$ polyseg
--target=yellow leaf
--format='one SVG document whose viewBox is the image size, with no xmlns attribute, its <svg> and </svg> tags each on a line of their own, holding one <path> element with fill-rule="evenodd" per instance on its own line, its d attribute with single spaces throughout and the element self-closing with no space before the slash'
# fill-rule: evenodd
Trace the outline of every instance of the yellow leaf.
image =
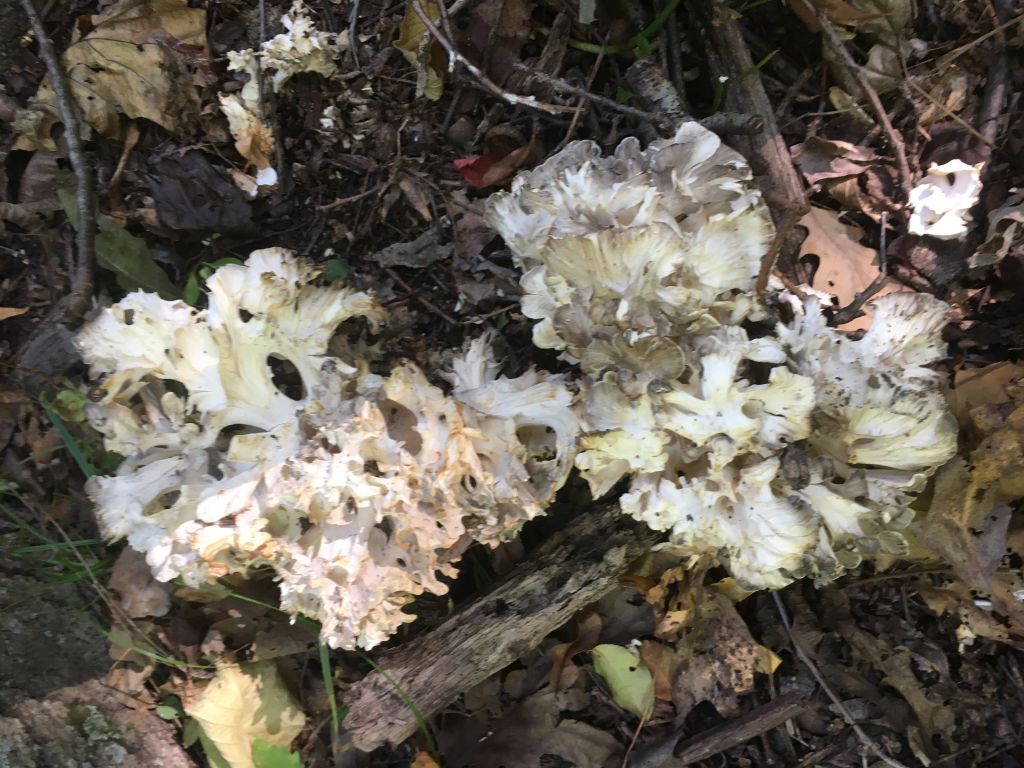
<svg viewBox="0 0 1024 768">
<path fill-rule="evenodd" d="M 436 25 L 441 17 L 439 5 L 433 0 L 407 0 L 405 14 L 399 29 L 399 36 L 393 44 L 417 70 L 417 86 L 416 95 L 435 101 L 439 99 L 443 91 L 446 56 L 437 52 L 437 47 L 427 26 L 412 3 L 418 2 L 420 8 L 428 19 Z"/>
<path fill-rule="evenodd" d="M 417 754 L 413 762 L 410 766 L 410 768 L 439 768 L 437 763 L 427 752 L 419 751 Z"/>
<path fill-rule="evenodd" d="M 28 308 L 0 307 L 0 320 L 3 320 L 22 315 L 28 311 Z"/>
<path fill-rule="evenodd" d="M 288 747 L 305 725 L 305 717 L 288 692 L 273 661 L 246 664 L 224 664 L 210 683 L 196 700 L 186 705 L 185 712 L 196 720 L 231 768 L 254 768 L 252 757 L 252 742 L 259 739 L 271 745 Z"/>
<path fill-rule="evenodd" d="M 608 684 L 615 702 L 624 709 L 642 719 L 648 716 L 653 706 L 654 696 L 654 680 L 650 671 L 637 656 L 624 647 L 610 644 L 603 644 L 595 647 L 593 653 L 595 670 Z"/>
</svg>

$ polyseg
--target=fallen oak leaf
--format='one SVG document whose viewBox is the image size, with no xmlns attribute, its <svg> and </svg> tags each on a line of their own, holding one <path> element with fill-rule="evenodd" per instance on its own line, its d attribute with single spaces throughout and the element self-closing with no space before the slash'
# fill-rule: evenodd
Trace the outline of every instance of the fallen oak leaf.
<svg viewBox="0 0 1024 768">
<path fill-rule="evenodd" d="M 807 230 L 808 234 L 801 247 L 800 258 L 810 255 L 817 256 L 818 264 L 811 282 L 811 288 L 836 296 L 838 308 L 848 306 L 860 292 L 866 289 L 879 275 L 878 258 L 875 250 L 859 243 L 864 233 L 859 227 L 841 222 L 838 213 L 828 209 L 813 207 L 797 224 Z M 844 330 L 857 330 L 869 327 L 871 319 L 867 314 L 839 327 Z M 873 295 L 877 297 L 903 289 L 896 280 L 887 279 L 880 290 Z"/>
</svg>

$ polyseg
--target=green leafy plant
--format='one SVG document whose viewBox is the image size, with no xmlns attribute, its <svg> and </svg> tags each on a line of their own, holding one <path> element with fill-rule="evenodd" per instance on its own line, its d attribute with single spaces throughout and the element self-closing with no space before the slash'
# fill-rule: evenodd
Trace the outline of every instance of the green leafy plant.
<svg viewBox="0 0 1024 768">
<path fill-rule="evenodd" d="M 252 754 L 253 762 L 256 768 L 304 768 L 299 753 L 290 752 L 288 748 L 276 745 L 272 745 L 260 739 L 255 739 L 252 745 Z"/>
<path fill-rule="evenodd" d="M 196 306 L 200 296 L 200 287 L 219 267 L 227 265 L 241 265 L 242 261 L 233 257 L 226 257 L 215 261 L 198 265 L 189 275 L 182 293 L 183 300 L 192 306 Z"/>
</svg>

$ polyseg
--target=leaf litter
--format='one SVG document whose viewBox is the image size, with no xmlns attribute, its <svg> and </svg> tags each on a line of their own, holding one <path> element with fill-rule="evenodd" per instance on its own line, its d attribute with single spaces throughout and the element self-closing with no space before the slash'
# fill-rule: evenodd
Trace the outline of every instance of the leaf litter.
<svg viewBox="0 0 1024 768">
<path fill-rule="evenodd" d="M 651 127 L 578 92 L 629 106 L 641 103 L 618 76 L 628 59 L 601 47 L 625 44 L 653 22 L 657 12 L 579 3 L 568 9 L 575 25 L 540 3 L 488 0 L 446 17 L 437 3 L 420 1 L 420 10 L 496 83 L 583 112 L 581 120 L 540 118 L 473 89 L 473 78 L 456 67 L 409 2 L 388 10 L 371 3 L 349 20 L 347 6 L 312 10 L 303 40 L 332 34 L 329 54 L 283 78 L 270 66 L 262 107 L 252 68 L 224 66 L 226 51 L 263 51 L 255 13 L 230 7 L 222 18 L 180 0 L 129 0 L 94 8 L 65 29 L 63 60 L 107 179 L 124 155 L 121 182 L 101 204 L 97 253 L 101 297 L 140 287 L 177 297 L 188 274 L 235 255 L 253 237 L 343 265 L 334 274 L 369 285 L 394 305 L 400 330 L 376 343 L 382 356 L 431 361 L 460 330 L 439 319 L 500 327 L 513 348 L 526 338 L 511 263 L 481 218 L 482 194 L 541 162 L 569 137 L 589 135 L 606 145 Z M 798 223 L 808 234 L 796 255 L 815 258 L 813 275 L 784 274 L 844 307 L 886 271 L 881 291 L 930 289 L 952 300 L 957 316 L 951 330 L 950 397 L 961 426 L 962 454 L 943 469 L 916 512 L 914 558 L 898 562 L 880 557 L 826 591 L 797 584 L 784 591 L 795 635 L 872 737 L 908 765 L 962 757 L 978 761 L 1013 744 L 1021 716 L 1012 681 L 1021 646 L 1024 548 L 1018 511 L 1024 458 L 1019 356 L 1022 236 L 1019 168 L 1004 155 L 987 153 L 979 139 L 984 79 L 999 55 L 1020 59 L 1020 40 L 1011 26 L 999 28 L 980 4 L 976 13 L 925 2 L 915 15 L 910 3 L 815 0 L 810 4 L 841 30 L 906 142 L 917 182 L 933 164 L 989 162 L 981 202 L 964 202 L 966 229 L 953 246 L 937 245 L 927 231 L 908 246 L 892 240 L 908 230 L 894 149 L 856 82 L 848 81 L 834 52 L 819 53 L 821 23 L 802 0 L 744 5 L 739 21 L 783 51 L 750 76 L 763 79 L 784 119 L 784 139 L 812 196 Z M 810 706 L 789 725 L 726 752 L 731 764 L 789 763 L 830 749 L 838 766 L 861 745 L 836 708 L 796 659 L 768 596 L 742 594 L 713 568 L 664 562 L 634 566 L 624 586 L 504 670 L 470 691 L 436 722 L 443 766 L 621 765 L 635 734 L 640 744 L 699 736 L 796 690 Z M 358 659 L 336 656 L 334 669 L 320 670 L 313 629 L 291 626 L 263 604 L 276 605 L 273 584 L 225 585 L 225 593 L 169 592 L 118 559 L 108 579 L 135 629 L 116 628 L 110 683 L 155 707 L 156 691 L 196 695 L 186 708 L 233 766 L 257 759 L 291 760 L 303 719 L 328 718 L 328 688 L 349 685 L 366 669 Z M 4 138 L 12 153 L 0 219 L 36 262 L 5 254 L 0 313 L 12 339 L 24 336 L 58 294 L 38 265 L 60 263 L 63 244 L 53 225 L 77 215 L 66 192 L 70 180 L 54 95 L 38 75 L 9 89 L 26 109 Z M 66 464 L 51 459 L 62 439 L 33 401 L 6 387 L 0 430 L 18 486 L 57 511 L 54 494 L 73 480 Z M 712 99 L 693 83 L 715 81 L 699 49 L 671 42 L 684 25 L 675 24 L 654 41 L 675 84 L 705 113 Z M 431 753 L 406 744 L 373 763 L 437 765 Z M 307 727 L 302 737 L 305 765 L 327 765 L 325 741 Z M 942 279 L 914 246 L 960 262 Z M 292 8 L 267 6 L 271 40 L 294 30 L 275 26 Z M 416 605 L 423 622 L 443 620 L 447 607 Z M 1014 149 L 1023 141 L 1016 126 L 1004 126 L 999 138 Z M 700 16 L 684 8 L 676 13 L 699 38 Z M 783 35 L 800 35 L 809 52 L 795 56 Z M 87 449 L 102 458 L 82 426 L 72 425 Z M 516 69 L 533 61 L 546 82 Z M 134 149 L 125 140 L 130 123 L 141 133 Z M 840 111 L 822 112 L 830 97 Z M 844 329 L 866 328 L 861 317 Z"/>
</svg>

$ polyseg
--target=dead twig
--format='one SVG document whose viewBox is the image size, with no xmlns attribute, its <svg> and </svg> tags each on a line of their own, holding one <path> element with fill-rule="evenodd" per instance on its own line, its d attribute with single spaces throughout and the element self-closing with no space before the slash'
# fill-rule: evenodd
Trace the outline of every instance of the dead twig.
<svg viewBox="0 0 1024 768">
<path fill-rule="evenodd" d="M 433 37 L 447 52 L 453 64 L 456 62 L 466 68 L 484 90 L 514 106 L 521 106 L 546 112 L 550 114 L 567 114 L 576 112 L 578 108 L 559 105 L 542 102 L 532 96 L 523 96 L 509 92 L 502 88 L 491 80 L 482 70 L 467 59 L 459 52 L 444 34 L 430 19 L 423 9 L 418 0 L 411 0 L 413 9 Z"/>
<path fill-rule="evenodd" d="M 639 119 L 655 123 L 664 128 L 670 127 L 661 117 L 653 113 L 638 109 L 571 84 L 561 79 L 536 70 L 521 62 L 516 61 L 513 65 L 514 69 L 529 74 L 531 78 L 546 85 L 559 92 L 585 99 L 591 102 Z"/>
<path fill-rule="evenodd" d="M 808 703 L 799 693 L 791 692 L 780 696 L 765 704 L 741 716 L 686 742 L 680 747 L 674 761 L 666 764 L 666 768 L 670 766 L 684 766 L 707 759 L 770 731 L 782 725 L 807 709 Z"/>
<path fill-rule="evenodd" d="M 363 199 L 379 192 L 383 186 L 379 184 L 370 189 L 354 195 L 334 200 L 333 202 L 318 206 L 316 210 L 321 213 L 328 212 L 338 208 Z"/>
<path fill-rule="evenodd" d="M 713 75 L 718 78 L 726 78 L 728 86 L 725 96 L 726 108 L 734 112 L 744 112 L 762 120 L 763 130 L 753 136 L 737 135 L 729 142 L 747 158 L 756 174 L 777 228 L 784 229 L 785 222 L 793 216 L 801 217 L 809 208 L 802 179 L 795 169 L 785 140 L 778 127 L 774 106 L 768 96 L 735 13 L 728 5 L 720 0 L 705 0 L 703 4 L 706 35 L 709 41 L 708 53 Z M 790 227 L 779 251 L 780 270 L 790 274 L 794 269 L 802 235 L 799 229 Z"/>
<path fill-rule="evenodd" d="M 846 707 L 842 699 L 837 695 L 795 635 L 792 629 L 788 614 L 778 591 L 771 591 L 782 624 L 797 657 L 808 669 L 829 698 L 836 709 L 851 728 L 863 746 L 880 760 L 892 768 L 908 768 L 904 764 L 893 758 L 883 751 L 873 739 L 866 733 Z"/>
<path fill-rule="evenodd" d="M 78 224 L 76 236 L 76 258 L 73 272 L 70 276 L 71 288 L 69 295 L 53 309 L 41 327 L 53 321 L 68 323 L 77 321 L 88 308 L 92 290 L 92 269 L 95 248 L 96 216 L 93 173 L 81 137 L 81 126 L 76 105 L 60 60 L 48 35 L 34 0 L 20 0 L 39 46 L 39 52 L 49 75 L 63 125 L 69 160 L 75 177 Z M 27 348 L 32 341 L 31 337 L 22 349 Z"/>
<path fill-rule="evenodd" d="M 423 307 L 443 320 L 453 327 L 460 323 L 424 297 L 410 285 L 390 267 L 385 267 L 384 271 L 410 295 L 416 299 Z"/>
<path fill-rule="evenodd" d="M 876 91 L 868 79 L 864 68 L 855 61 L 836 31 L 826 12 L 814 5 L 808 0 L 800 0 L 806 10 L 815 16 L 829 45 L 840 58 L 868 99 L 896 156 L 901 188 L 907 200 L 912 188 L 912 175 L 906 154 L 905 145 L 902 138 L 893 126 L 887 112 Z"/>
<path fill-rule="evenodd" d="M 832 325 L 840 326 L 851 321 L 860 315 L 861 309 L 866 302 L 880 291 L 888 279 L 886 260 L 886 238 L 887 212 L 883 211 L 880 215 L 879 275 L 865 288 L 856 294 L 850 304 L 837 310 L 832 317 Z"/>
</svg>

